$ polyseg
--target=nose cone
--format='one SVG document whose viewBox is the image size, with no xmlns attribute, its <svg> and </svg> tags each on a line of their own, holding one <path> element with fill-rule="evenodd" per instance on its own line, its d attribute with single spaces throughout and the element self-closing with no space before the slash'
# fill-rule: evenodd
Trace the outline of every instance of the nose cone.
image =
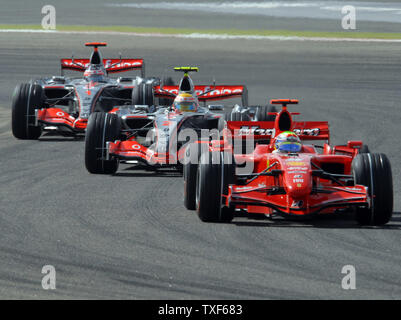
<svg viewBox="0 0 401 320">
<path fill-rule="evenodd" d="M 311 193 L 312 189 L 312 180 L 311 180 L 309 175 L 304 174 L 300 175 L 289 175 L 293 177 L 287 177 L 287 182 L 285 186 L 286 193 L 291 197 L 297 199 L 305 197 Z M 303 177 L 298 177 L 296 178 L 293 176 L 301 176 Z"/>
<path fill-rule="evenodd" d="M 284 178 L 284 186 L 287 193 L 290 197 L 299 199 L 306 196 L 310 194 L 312 190 L 312 180 L 310 170 L 310 164 L 306 161 L 301 162 L 294 162 L 292 166 L 292 162 L 287 162 L 288 166 L 289 165 L 285 171 L 283 178 Z"/>
</svg>

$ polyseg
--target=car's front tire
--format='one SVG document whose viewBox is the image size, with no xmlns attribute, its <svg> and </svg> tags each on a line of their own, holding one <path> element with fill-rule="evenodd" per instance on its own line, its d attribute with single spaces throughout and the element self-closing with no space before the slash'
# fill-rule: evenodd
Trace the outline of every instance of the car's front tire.
<svg viewBox="0 0 401 320">
<path fill-rule="evenodd" d="M 90 115 L 88 122 L 85 139 L 85 164 L 88 171 L 94 174 L 114 174 L 118 169 L 119 162 L 118 159 L 114 159 L 106 160 L 106 142 L 117 140 L 120 134 L 121 128 L 121 119 L 115 114 L 96 112 Z"/>
<path fill-rule="evenodd" d="M 385 224 L 391 219 L 393 211 L 393 191 L 392 174 L 390 162 L 385 154 L 377 154 L 363 153 L 358 155 L 353 159 L 352 167 L 355 184 L 360 184 L 368 187 L 372 203 L 371 208 L 357 208 L 356 213 L 356 219 L 359 224 L 364 225 L 381 225 Z"/>
<path fill-rule="evenodd" d="M 221 164 L 224 158 L 224 153 L 215 151 L 213 152 L 206 152 L 202 154 L 197 171 L 196 206 L 197 212 L 200 219 L 205 222 L 230 222 L 233 218 L 233 210 L 222 205 L 222 196 L 228 192 L 228 185 L 234 177 L 234 163 Z"/>
<path fill-rule="evenodd" d="M 201 149 L 201 145 L 194 143 L 188 146 L 185 151 L 185 157 L 183 166 L 184 188 L 184 206 L 189 210 L 196 210 L 196 186 L 197 172 L 200 155 Z"/>
<path fill-rule="evenodd" d="M 35 140 L 39 138 L 42 132 L 42 126 L 35 126 L 35 108 L 40 109 L 43 105 L 43 90 L 40 85 L 23 83 L 17 86 L 14 91 L 12 99 L 12 134 L 18 139 L 26 139 Z"/>
</svg>

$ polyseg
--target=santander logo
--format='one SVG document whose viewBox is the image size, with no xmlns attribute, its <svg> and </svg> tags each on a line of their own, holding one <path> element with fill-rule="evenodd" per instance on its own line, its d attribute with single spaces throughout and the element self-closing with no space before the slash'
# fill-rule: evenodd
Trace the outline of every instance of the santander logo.
<svg viewBox="0 0 401 320">
<path fill-rule="evenodd" d="M 142 61 L 133 59 L 128 59 L 124 60 L 124 58 L 121 63 L 119 59 L 106 59 L 108 60 L 104 60 L 104 66 L 107 70 L 108 68 L 115 69 L 137 67 L 143 66 L 142 65 Z M 63 59 L 61 62 L 62 66 L 69 67 L 77 67 L 77 65 L 80 67 L 85 68 L 89 67 L 90 63 L 88 59 L 74 59 L 74 63 L 71 59 Z M 112 64 L 117 63 L 114 65 Z"/>
<path fill-rule="evenodd" d="M 202 89 L 200 89 L 195 91 L 197 95 L 204 94 L 205 92 L 209 92 L 205 95 L 207 96 L 224 95 L 237 94 L 241 94 L 243 90 L 241 89 L 243 88 L 230 89 L 232 88 L 228 88 L 214 89 L 213 91 L 211 87 L 206 87 Z"/>
<path fill-rule="evenodd" d="M 220 96 L 224 95 L 241 94 L 243 93 L 243 88 L 241 87 L 229 88 L 231 87 L 219 87 L 213 90 L 213 87 L 207 86 L 200 88 L 196 88 L 195 93 L 197 96 L 202 95 L 205 97 Z M 169 88 L 163 87 L 163 91 L 159 89 L 156 90 L 157 93 L 161 93 L 164 91 L 166 91 L 172 94 L 177 95 L 178 95 L 180 89 L 176 88 Z"/>
<path fill-rule="evenodd" d="M 120 61 L 121 60 L 114 59 L 108 59 L 104 61 L 104 64 L 105 68 L 111 68 L 109 67 L 116 68 L 122 68 L 133 67 L 137 67 L 142 65 L 142 62 L 135 60 L 137 61 L 122 60 L 123 61 L 119 63 L 116 62 Z M 114 66 L 112 66 L 115 62 L 116 64 Z"/>
</svg>

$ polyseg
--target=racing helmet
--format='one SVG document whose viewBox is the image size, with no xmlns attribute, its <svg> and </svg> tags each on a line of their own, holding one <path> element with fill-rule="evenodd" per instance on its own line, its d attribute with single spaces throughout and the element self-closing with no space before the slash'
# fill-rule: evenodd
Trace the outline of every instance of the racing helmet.
<svg viewBox="0 0 401 320">
<path fill-rule="evenodd" d="M 198 106 L 199 106 L 197 98 L 188 93 L 180 93 L 174 100 L 173 106 L 176 111 L 183 112 L 195 112 L 198 110 Z"/>
<path fill-rule="evenodd" d="M 293 132 L 291 131 L 286 131 L 281 133 L 275 138 L 274 145 L 275 149 L 277 152 L 288 153 L 297 153 L 301 151 L 302 147 L 301 141 L 299 137 Z"/>
<path fill-rule="evenodd" d="M 88 81 L 99 82 L 105 82 L 106 80 L 106 73 L 104 69 L 101 65 L 91 65 L 85 70 L 84 74 L 84 78 Z"/>
</svg>

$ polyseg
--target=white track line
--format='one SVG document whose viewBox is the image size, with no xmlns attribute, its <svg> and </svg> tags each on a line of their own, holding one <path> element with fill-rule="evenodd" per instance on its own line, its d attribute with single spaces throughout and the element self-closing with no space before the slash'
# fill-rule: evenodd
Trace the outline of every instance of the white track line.
<svg viewBox="0 0 401 320">
<path fill-rule="evenodd" d="M 37 33 L 60 34 L 85 34 L 94 35 L 98 34 L 107 35 L 122 35 L 129 36 L 152 37 L 171 37 L 175 38 L 198 39 L 225 40 L 233 40 L 237 39 L 248 40 L 267 40 L 290 41 L 315 41 L 338 42 L 368 42 L 391 43 L 400 43 L 401 39 L 383 39 L 351 38 L 337 38 L 315 37 L 285 36 L 273 36 L 251 35 L 240 35 L 218 34 L 193 33 L 189 34 L 174 34 L 152 33 L 125 32 L 107 31 L 62 31 L 52 30 L 30 29 L 0 29 L 0 33 Z"/>
</svg>

